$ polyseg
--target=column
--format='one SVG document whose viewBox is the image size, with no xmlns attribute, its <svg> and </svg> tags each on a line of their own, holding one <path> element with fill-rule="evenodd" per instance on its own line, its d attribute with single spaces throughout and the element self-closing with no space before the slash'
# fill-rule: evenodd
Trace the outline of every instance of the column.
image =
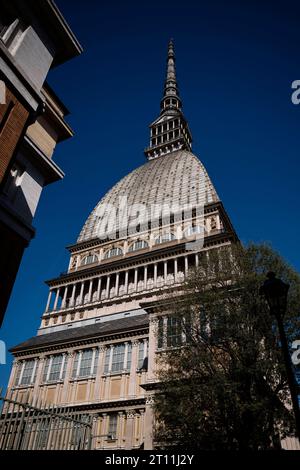
<svg viewBox="0 0 300 470">
<path fill-rule="evenodd" d="M 64 379 L 63 388 L 61 397 L 61 401 L 65 404 L 68 400 L 68 391 L 70 384 L 69 382 L 71 377 L 73 366 L 73 364 L 74 352 L 69 352 L 67 355 L 67 364 L 66 371 Z"/>
<path fill-rule="evenodd" d="M 176 284 L 177 280 L 178 266 L 178 261 L 176 257 L 174 260 L 174 281 Z"/>
<path fill-rule="evenodd" d="M 130 373 L 129 389 L 128 392 L 129 397 L 135 397 L 136 395 L 136 371 L 137 367 L 138 349 L 139 342 L 137 341 L 133 341 L 132 344 L 131 364 Z"/>
<path fill-rule="evenodd" d="M 149 327 L 149 344 L 148 349 L 149 347 L 148 354 L 148 379 L 149 381 L 154 380 L 155 370 L 155 357 L 156 351 L 157 333 L 158 319 L 154 316 L 150 316 Z"/>
<path fill-rule="evenodd" d="M 154 266 L 154 287 L 158 286 L 157 285 L 157 263 L 155 263 Z"/>
<path fill-rule="evenodd" d="M 45 359 L 44 357 L 41 357 L 38 362 L 37 369 L 36 377 L 34 382 L 33 393 L 33 398 L 34 396 L 36 401 L 38 398 L 39 387 L 42 381 L 42 374 L 44 369 Z"/>
<path fill-rule="evenodd" d="M 99 399 L 100 401 L 100 390 L 101 382 L 104 370 L 105 353 L 106 349 L 104 346 L 100 346 L 99 349 L 99 353 L 96 371 L 96 376 L 94 392 L 94 399 L 98 401 Z"/>
<path fill-rule="evenodd" d="M 149 395 L 146 399 L 146 408 L 144 418 L 144 450 L 152 450 L 153 448 L 153 442 L 152 444 L 153 436 L 152 437 L 153 430 L 153 412 L 152 407 L 154 403 L 154 400 L 153 395 Z"/>
<path fill-rule="evenodd" d="M 116 274 L 115 290 L 115 296 L 118 296 L 119 286 L 119 273 Z"/>
<path fill-rule="evenodd" d="M 106 292 L 106 299 L 110 298 L 109 297 L 110 283 L 110 275 L 107 276 Z"/>
<path fill-rule="evenodd" d="M 125 286 L 124 293 L 127 294 L 128 292 L 128 281 L 129 273 L 128 269 L 125 273 Z"/>
<path fill-rule="evenodd" d="M 55 311 L 57 308 L 59 298 L 60 288 L 58 288 L 56 292 L 56 294 L 53 310 Z"/>
<path fill-rule="evenodd" d="M 54 292 L 50 289 L 48 296 L 46 307 L 45 312 L 48 312 L 49 310 L 50 304 L 51 302 L 52 292 Z"/>
<path fill-rule="evenodd" d="M 137 290 L 137 286 L 138 272 L 138 268 L 135 268 L 134 273 L 134 292 L 138 291 Z"/>
<path fill-rule="evenodd" d="M 199 265 L 199 255 L 197 252 L 195 255 L 195 263 L 196 269 Z"/>
<path fill-rule="evenodd" d="M 9 390 L 15 385 L 15 381 L 16 373 L 17 369 L 20 364 L 20 362 L 16 359 L 14 359 L 13 362 L 13 367 L 12 367 L 10 376 L 7 388 L 7 390 Z"/>
<path fill-rule="evenodd" d="M 49 378 L 52 366 L 53 359 L 53 355 L 51 355 L 50 358 L 49 364 L 47 372 L 46 381 L 47 383 L 49 380 Z"/>
<path fill-rule="evenodd" d="M 147 278 L 148 277 L 147 268 L 149 267 L 145 266 L 144 269 L 144 289 L 147 289 Z"/>
<path fill-rule="evenodd" d="M 91 302 L 92 290 L 93 285 L 93 281 L 91 278 L 89 285 L 88 298 L 87 303 L 90 303 Z"/>
<path fill-rule="evenodd" d="M 124 420 L 125 415 L 124 412 L 120 411 L 119 413 L 118 411 L 118 420 L 117 433 L 118 443 L 117 445 L 119 449 L 122 448 L 123 442 L 123 438 L 125 441 L 125 436 L 123 436 Z"/>
<path fill-rule="evenodd" d="M 61 308 L 65 308 L 66 307 L 66 303 L 68 288 L 68 286 L 65 286 L 64 289 L 64 293 L 63 297 L 62 304 Z"/>
<path fill-rule="evenodd" d="M 70 306 L 74 306 L 75 300 L 75 294 L 76 288 L 76 284 L 73 285 L 72 293 L 71 297 Z"/>
<path fill-rule="evenodd" d="M 83 301 L 83 296 L 84 286 L 84 282 L 81 282 L 80 296 L 79 299 L 79 305 L 82 305 Z"/>
<path fill-rule="evenodd" d="M 63 357 L 61 366 L 59 376 L 59 380 L 62 380 L 63 377 L 62 377 L 64 369 L 65 363 L 67 359 L 67 354 L 65 353 L 63 353 Z"/>
<path fill-rule="evenodd" d="M 134 410 L 130 410 L 126 412 L 127 417 L 126 422 L 125 447 L 126 450 L 132 449 L 133 445 L 133 438 L 134 426 L 135 412 Z"/>
<path fill-rule="evenodd" d="M 108 418 L 107 413 L 102 413 L 102 420 L 101 435 L 103 436 L 107 436 L 108 428 Z M 102 437 L 101 440 L 102 441 L 101 444 L 102 449 L 106 448 L 105 447 L 105 445 L 106 437 Z"/>
<path fill-rule="evenodd" d="M 166 286 L 167 282 L 167 261 L 164 261 L 164 283 Z"/>
<path fill-rule="evenodd" d="M 187 276 L 188 272 L 188 256 L 186 256 L 184 257 L 185 269 L 185 276 Z"/>
<path fill-rule="evenodd" d="M 18 382 L 18 385 L 22 384 L 21 383 L 24 370 L 26 361 L 24 360 L 23 359 L 22 364 L 21 370 Z"/>
<path fill-rule="evenodd" d="M 98 280 L 97 293 L 97 299 L 98 301 L 101 300 L 101 286 L 102 280 L 101 276 Z"/>
</svg>

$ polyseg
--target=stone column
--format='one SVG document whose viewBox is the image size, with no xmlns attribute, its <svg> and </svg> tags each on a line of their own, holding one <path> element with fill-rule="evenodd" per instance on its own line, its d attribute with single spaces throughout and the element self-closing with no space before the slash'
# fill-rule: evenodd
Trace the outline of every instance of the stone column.
<svg viewBox="0 0 300 470">
<path fill-rule="evenodd" d="M 66 303 L 68 288 L 68 286 L 65 286 L 64 289 L 64 293 L 63 297 L 62 304 L 61 308 L 65 308 L 66 307 Z"/>
<path fill-rule="evenodd" d="M 75 300 L 75 294 L 76 288 L 76 284 L 73 285 L 72 293 L 71 297 L 70 306 L 74 306 Z"/>
<path fill-rule="evenodd" d="M 125 273 L 125 280 L 124 293 L 127 294 L 128 292 L 128 281 L 129 273 L 128 269 Z"/>
<path fill-rule="evenodd" d="M 69 352 L 67 356 L 67 364 L 66 371 L 64 379 L 63 388 L 61 398 L 62 403 L 66 403 L 68 400 L 68 389 L 70 386 L 70 382 L 73 366 L 74 352 Z"/>
<path fill-rule="evenodd" d="M 144 268 L 144 288 L 146 291 L 147 287 L 147 264 Z"/>
<path fill-rule="evenodd" d="M 137 341 L 132 341 L 131 365 L 130 372 L 129 390 L 128 393 L 129 397 L 135 397 L 136 395 L 136 371 L 137 367 L 138 349 L 139 342 Z"/>
<path fill-rule="evenodd" d="M 79 301 L 79 305 L 82 305 L 83 304 L 83 300 L 84 284 L 84 280 L 81 284 L 81 287 Z"/>
<path fill-rule="evenodd" d="M 123 436 L 124 420 L 125 415 L 124 412 L 120 411 L 122 412 L 118 412 L 118 422 L 117 433 L 118 441 L 117 443 L 118 449 L 122 448 L 123 444 L 123 438 L 125 441 L 125 436 Z"/>
<path fill-rule="evenodd" d="M 108 428 L 108 418 L 107 413 L 102 413 L 102 420 L 101 435 L 103 436 L 101 439 L 101 446 L 103 450 L 105 447 L 105 443 L 107 438 Z"/>
<path fill-rule="evenodd" d="M 167 261 L 164 261 L 164 283 L 166 286 L 167 282 Z"/>
<path fill-rule="evenodd" d="M 176 284 L 177 280 L 178 264 L 178 261 L 176 257 L 174 260 L 174 281 Z"/>
<path fill-rule="evenodd" d="M 89 284 L 89 288 L 88 295 L 87 303 L 90 303 L 91 302 L 92 290 L 93 284 L 93 280 L 91 279 Z"/>
<path fill-rule="evenodd" d="M 146 408 L 144 418 L 144 450 L 152 450 L 153 446 L 153 411 L 152 407 L 154 403 L 154 400 L 153 395 L 148 395 L 146 399 Z"/>
<path fill-rule="evenodd" d="M 39 391 L 39 385 L 40 387 L 43 372 L 45 363 L 45 357 L 41 357 L 39 360 L 38 365 L 36 377 L 34 384 L 33 395 L 35 398 L 36 401 L 38 399 Z"/>
<path fill-rule="evenodd" d="M 14 359 L 13 362 L 13 366 L 11 370 L 10 376 L 7 388 L 9 390 L 14 386 L 15 382 L 16 373 L 17 369 L 21 363 L 16 359 Z"/>
<path fill-rule="evenodd" d="M 156 262 L 154 265 L 154 287 L 157 287 L 157 268 L 158 264 Z"/>
<path fill-rule="evenodd" d="M 128 450 L 132 449 L 133 445 L 133 441 L 134 435 L 133 437 L 134 429 L 135 412 L 134 410 L 130 410 L 126 412 L 127 417 L 126 422 L 126 429 L 125 440 L 126 438 L 125 445 L 125 449 Z"/>
<path fill-rule="evenodd" d="M 101 276 L 98 280 L 97 293 L 97 301 L 101 300 L 101 287 L 102 279 Z"/>
<path fill-rule="evenodd" d="M 119 273 L 116 274 L 115 290 L 115 296 L 118 296 L 119 286 Z"/>
<path fill-rule="evenodd" d="M 158 319 L 155 317 L 151 317 L 150 315 L 149 330 L 149 337 L 148 364 L 148 381 L 150 381 L 154 380 L 155 376 L 155 355 L 157 339 L 157 333 Z"/>
<path fill-rule="evenodd" d="M 104 370 L 104 366 L 105 354 L 106 349 L 104 346 L 100 346 L 99 349 L 99 354 L 97 363 L 96 376 L 94 392 L 94 398 L 96 401 L 100 401 L 100 390 L 101 382 Z"/>
<path fill-rule="evenodd" d="M 50 289 L 48 296 L 46 307 L 45 312 L 48 312 L 49 310 L 50 305 L 51 301 L 51 299 L 53 291 Z"/>
<path fill-rule="evenodd" d="M 138 272 L 138 268 L 135 268 L 134 273 L 134 292 L 138 291 L 137 290 L 137 286 Z"/>
<path fill-rule="evenodd" d="M 106 290 L 106 299 L 110 298 L 109 297 L 110 283 L 110 275 L 107 275 L 107 279 Z"/>
<path fill-rule="evenodd" d="M 195 255 L 195 263 L 196 269 L 199 265 L 199 255 L 197 252 Z"/>
<path fill-rule="evenodd" d="M 60 288 L 58 288 L 56 292 L 56 294 L 53 310 L 55 311 L 57 308 L 59 298 Z"/>
<path fill-rule="evenodd" d="M 187 276 L 188 272 L 188 256 L 186 256 L 184 257 L 185 267 L 185 276 Z"/>
</svg>

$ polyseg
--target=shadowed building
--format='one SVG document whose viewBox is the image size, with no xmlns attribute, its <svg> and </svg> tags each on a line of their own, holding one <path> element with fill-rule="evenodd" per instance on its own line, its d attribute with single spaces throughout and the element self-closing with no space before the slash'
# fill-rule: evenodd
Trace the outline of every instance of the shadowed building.
<svg viewBox="0 0 300 470">
<path fill-rule="evenodd" d="M 190 269 L 201 264 L 201 260 L 210 250 L 237 240 L 237 236 L 209 177 L 203 165 L 191 151 L 191 133 L 183 113 L 176 80 L 174 50 L 172 40 L 168 47 L 167 72 L 160 115 L 150 126 L 150 145 L 145 151 L 147 161 L 122 179 L 103 197 L 88 218 L 75 244 L 68 247 L 71 256 L 68 272 L 46 282 L 50 290 L 38 335 L 11 349 L 15 357 L 8 388 L 20 399 L 28 391 L 42 402 L 55 403 L 82 414 L 90 413 L 94 414 L 93 442 L 92 447 L 98 449 L 152 449 L 153 412 L 152 407 L 155 382 L 156 355 L 166 347 L 172 347 L 176 342 L 179 331 L 167 315 L 156 317 L 155 305 L 168 290 L 179 290 Z"/>
<path fill-rule="evenodd" d="M 45 81 L 50 69 L 63 63 L 81 53 L 81 47 L 52 0 L 29 0 L 25 2 L 21 0 L 0 0 L 0 228 L 1 246 L 0 269 L 0 326 L 2 321 L 24 250 L 29 244 L 35 233 L 32 223 L 43 187 L 64 177 L 63 172 L 52 159 L 56 144 L 72 136 L 73 132 L 65 120 L 68 110 Z"/>
</svg>

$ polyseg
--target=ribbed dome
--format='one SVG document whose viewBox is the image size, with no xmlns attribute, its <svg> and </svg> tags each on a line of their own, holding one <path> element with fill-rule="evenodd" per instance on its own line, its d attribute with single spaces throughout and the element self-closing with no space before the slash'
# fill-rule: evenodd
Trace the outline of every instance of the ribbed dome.
<svg viewBox="0 0 300 470">
<path fill-rule="evenodd" d="M 82 229 L 77 242 L 86 241 L 97 237 L 101 237 L 105 238 L 104 233 L 111 233 L 111 227 L 107 231 L 101 219 L 104 207 L 108 204 L 118 209 L 120 202 L 120 198 L 127 196 L 127 203 L 129 207 L 135 204 L 142 204 L 149 208 L 154 205 L 161 206 L 164 204 L 171 206 L 178 206 L 183 209 L 185 205 L 194 206 L 204 205 L 210 203 L 217 202 L 219 199 L 212 183 L 204 167 L 195 155 L 185 150 L 179 150 L 147 162 L 130 173 L 113 186 L 100 201 L 91 213 Z"/>
</svg>

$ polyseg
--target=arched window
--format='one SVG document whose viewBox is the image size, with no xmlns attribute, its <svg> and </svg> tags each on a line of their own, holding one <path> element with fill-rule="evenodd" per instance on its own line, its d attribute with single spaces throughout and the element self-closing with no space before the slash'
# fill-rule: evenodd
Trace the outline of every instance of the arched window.
<svg viewBox="0 0 300 470">
<path fill-rule="evenodd" d="M 98 257 L 94 254 L 89 254 L 88 256 L 84 257 L 82 261 L 81 262 L 81 266 L 84 266 L 89 264 L 94 263 L 98 261 Z"/>
<path fill-rule="evenodd" d="M 185 235 L 187 236 L 191 236 L 197 234 L 204 234 L 204 227 L 199 225 L 195 226 L 191 226 L 185 231 Z"/>
<path fill-rule="evenodd" d="M 121 248 L 112 248 L 105 253 L 104 258 L 104 259 L 108 259 L 112 257 L 118 256 L 123 254 L 123 252 Z"/>
<path fill-rule="evenodd" d="M 155 239 L 155 244 L 160 244 L 162 243 L 171 241 L 176 239 L 175 235 L 174 234 L 170 232 L 159 236 L 159 237 Z"/>
<path fill-rule="evenodd" d="M 129 246 L 128 251 L 129 252 L 131 252 L 145 248 L 147 248 L 149 246 L 147 242 L 144 240 L 137 240 L 139 241 L 135 241 L 132 245 Z"/>
</svg>

